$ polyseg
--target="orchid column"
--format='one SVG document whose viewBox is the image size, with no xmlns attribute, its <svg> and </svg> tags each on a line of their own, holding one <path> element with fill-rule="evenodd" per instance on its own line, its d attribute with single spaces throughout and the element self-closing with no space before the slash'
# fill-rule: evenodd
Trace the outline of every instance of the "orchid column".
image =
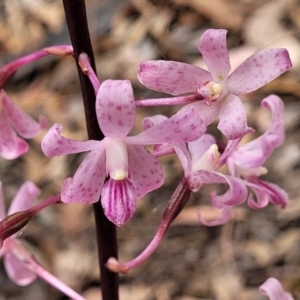
<svg viewBox="0 0 300 300">
<path fill-rule="evenodd" d="M 101 274 L 101 278 L 102 300 L 118 300 L 118 275 L 108 270 L 104 265 L 110 256 L 117 256 L 117 250 L 116 231 L 115 227 L 105 216 L 100 202 L 99 201 L 93 204 L 96 224 L 99 259 Z M 67 0 L 63 0 L 66 17 L 71 39 L 74 50 L 74 57 L 77 62 L 80 53 L 84 52 L 89 56 L 93 69 L 95 69 L 94 57 L 89 34 L 87 22 L 85 5 L 84 0 L 75 0 L 71 1 Z M 80 68 L 78 68 L 79 77 L 84 101 L 87 128 L 89 139 L 100 140 L 104 137 L 98 125 L 95 108 L 95 93 L 93 87 L 88 78 L 88 77 L 83 74 Z"/>
</svg>

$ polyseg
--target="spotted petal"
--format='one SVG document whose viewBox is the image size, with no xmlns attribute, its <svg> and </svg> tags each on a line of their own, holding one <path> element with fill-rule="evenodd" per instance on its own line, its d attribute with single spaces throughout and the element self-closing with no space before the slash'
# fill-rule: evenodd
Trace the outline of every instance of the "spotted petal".
<svg viewBox="0 0 300 300">
<path fill-rule="evenodd" d="M 200 101 L 195 103 L 194 103 L 184 106 L 187 107 L 191 106 L 194 107 L 196 109 L 200 117 L 203 121 L 205 125 L 206 126 L 207 126 L 213 122 L 214 121 L 215 121 L 219 114 L 219 112 L 222 102 L 218 102 L 214 103 L 210 106 L 208 106 L 204 101 Z"/>
<path fill-rule="evenodd" d="M 236 95 L 230 94 L 223 100 L 219 114 L 220 122 L 219 120 L 218 129 L 230 140 L 237 139 L 254 130 L 247 126 L 247 119 L 244 107 L 241 101 Z"/>
<path fill-rule="evenodd" d="M 62 188 L 61 197 L 62 202 L 69 203 L 84 203 L 89 204 L 94 203 L 98 201 L 100 197 L 102 187 L 106 176 L 105 159 L 105 149 L 104 145 L 100 148 L 92 151 L 88 154 L 80 165 L 76 172 L 74 176 L 65 180 Z"/>
<path fill-rule="evenodd" d="M 160 187 L 164 182 L 164 174 L 162 168 L 159 163 L 157 159 L 142 146 L 128 144 L 128 154 L 129 172 L 128 179 L 133 185 L 136 191 L 137 199 L 142 197 L 149 192 L 154 190 Z"/>
<path fill-rule="evenodd" d="M 229 53 L 226 44 L 226 38 L 227 30 L 221 29 L 210 29 L 205 31 L 201 37 L 198 45 L 198 49 L 201 53 L 211 75 L 213 80 L 218 82 L 221 81 L 226 81 L 229 72 L 231 68 L 229 58 Z"/>
<path fill-rule="evenodd" d="M 7 118 L 16 131 L 23 137 L 28 139 L 34 137 L 39 134 L 39 132 L 47 126 L 47 121 L 45 117 L 41 116 L 39 122 L 37 122 L 30 116 L 17 106 L 11 100 L 3 90 L 1 93 L 3 109 Z"/>
<path fill-rule="evenodd" d="M 41 144 L 42 149 L 45 155 L 49 157 L 57 156 L 74 153 L 78 153 L 96 149 L 100 147 L 101 144 L 106 143 L 106 140 L 101 141 L 95 141 L 91 140 L 87 141 L 80 141 L 66 138 L 61 136 L 62 126 L 56 122 L 44 137 Z"/>
<path fill-rule="evenodd" d="M 202 85 L 206 82 L 211 80 L 211 76 L 209 72 L 205 70 L 195 66 L 188 64 L 179 62 L 171 61 L 164 61 L 161 60 L 157 61 L 146 61 L 141 63 L 138 73 L 138 78 L 140 82 L 150 89 L 167 93 L 173 95 L 177 95 L 189 93 L 196 93 L 198 85 Z"/>
<path fill-rule="evenodd" d="M 105 80 L 101 85 L 98 92 L 96 102 L 96 111 L 99 125 L 101 129 L 105 136 L 114 139 L 120 139 L 126 136 L 131 130 L 134 124 L 135 112 L 135 106 L 133 92 L 132 87 L 130 81 L 126 80 Z"/>
<path fill-rule="evenodd" d="M 230 92 L 236 95 L 240 95 L 254 91 L 276 78 L 287 70 L 291 68 L 292 66 L 288 53 L 286 49 L 276 48 L 259 51 L 251 56 L 240 65 L 229 77 L 227 81 L 227 86 Z"/>
<path fill-rule="evenodd" d="M 141 133 L 135 136 L 123 138 L 126 143 L 145 145 L 150 144 L 157 144 L 177 142 L 187 142 L 192 141 L 200 137 L 206 131 L 206 127 L 201 119 L 198 115 L 196 109 L 191 106 L 182 109 L 176 114 L 170 118 L 145 130 Z"/>
</svg>

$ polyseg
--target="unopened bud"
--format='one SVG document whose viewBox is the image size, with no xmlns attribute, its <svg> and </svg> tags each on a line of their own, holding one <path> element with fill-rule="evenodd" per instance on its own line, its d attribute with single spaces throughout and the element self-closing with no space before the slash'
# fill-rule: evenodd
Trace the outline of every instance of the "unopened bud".
<svg viewBox="0 0 300 300">
<path fill-rule="evenodd" d="M 73 47 L 69 45 L 59 45 L 57 46 L 53 46 L 45 48 L 43 50 L 48 53 L 51 54 L 58 56 L 66 56 L 73 55 Z"/>
<path fill-rule="evenodd" d="M 0 221 L 0 240 L 2 241 L 16 233 L 26 226 L 31 219 L 34 215 L 31 211 L 27 210 L 26 211 L 18 212 L 10 215 L 6 217 Z"/>
</svg>

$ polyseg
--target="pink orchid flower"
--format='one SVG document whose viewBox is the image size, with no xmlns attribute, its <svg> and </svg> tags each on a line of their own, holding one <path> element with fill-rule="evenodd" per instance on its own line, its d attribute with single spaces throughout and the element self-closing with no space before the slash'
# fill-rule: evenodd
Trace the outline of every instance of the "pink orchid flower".
<svg viewBox="0 0 300 300">
<path fill-rule="evenodd" d="M 246 186 L 242 180 L 234 176 L 226 175 L 218 171 L 219 167 L 222 166 L 224 159 L 227 154 L 225 151 L 221 156 L 218 150 L 214 137 L 208 134 L 205 134 L 197 140 L 187 144 L 187 152 L 184 147 L 176 145 L 174 148 L 180 160 L 184 170 L 185 176 L 189 183 L 191 190 L 195 192 L 205 185 L 212 184 L 226 184 L 228 187 L 227 191 L 221 195 L 217 195 L 217 191 L 213 191 L 210 195 L 211 202 L 214 208 L 220 211 L 220 216 L 214 221 L 208 222 L 199 215 L 199 219 L 201 223 L 207 226 L 215 226 L 225 224 L 230 218 L 233 207 L 243 203 L 247 197 L 247 190 Z"/>
<path fill-rule="evenodd" d="M 42 115 L 39 119 L 39 122 L 37 122 L 20 108 L 16 106 L 6 93 L 2 90 L 0 93 L 0 137 L 0 154 L 3 158 L 8 159 L 14 159 L 27 152 L 29 148 L 27 143 L 22 139 L 17 136 L 16 132 L 22 137 L 28 139 L 32 138 L 39 134 L 40 131 L 47 126 L 47 120 Z"/>
<path fill-rule="evenodd" d="M 259 287 L 259 290 L 262 295 L 266 295 L 271 300 L 294 300 L 294 299 L 290 293 L 284 291 L 284 290 L 280 282 L 275 278 L 271 278 L 273 277 L 269 278 Z"/>
<path fill-rule="evenodd" d="M 267 173 L 267 169 L 262 166 L 275 149 L 283 143 L 285 138 L 283 117 L 284 109 L 284 105 L 281 99 L 275 95 L 270 95 L 262 100 L 261 106 L 272 112 L 271 122 L 267 130 L 259 137 L 243 145 L 240 145 L 233 150 L 227 157 L 227 162 L 231 175 L 240 177 L 245 179 L 245 183 L 253 192 L 256 196 L 256 200 L 255 202 L 252 192 L 248 198 L 248 205 L 254 209 L 265 207 L 269 202 L 284 207 L 287 205 L 288 199 L 286 192 L 274 184 L 258 179 L 259 176 Z"/>
<path fill-rule="evenodd" d="M 286 49 L 268 49 L 260 51 L 250 57 L 229 75 L 231 69 L 228 50 L 226 44 L 226 37 L 227 31 L 223 29 L 210 29 L 205 31 L 201 37 L 198 45 L 198 49 L 202 55 L 209 71 L 203 69 L 195 66 L 184 63 L 172 61 L 146 61 L 141 63 L 138 75 L 140 82 L 151 89 L 175 95 L 191 93 L 201 96 L 204 100 L 189 105 L 195 106 L 206 125 L 210 124 L 219 116 L 219 122 L 218 127 L 228 139 L 236 139 L 243 136 L 252 130 L 247 125 L 247 120 L 244 108 L 241 101 L 238 96 L 247 93 L 254 91 L 273 80 L 291 67 L 291 62 L 288 53 Z"/>
<path fill-rule="evenodd" d="M 188 143 L 166 143 L 154 146 L 154 154 L 158 156 L 170 153 L 172 149 L 176 152 L 184 170 L 185 177 L 189 184 L 190 189 L 194 192 L 198 191 L 203 186 L 209 184 L 225 184 L 230 188 L 222 195 L 218 195 L 214 190 L 210 196 L 212 204 L 215 208 L 221 211 L 221 213 L 218 219 L 212 222 L 208 222 L 199 216 L 200 221 L 205 225 L 210 226 L 214 226 L 224 224 L 229 220 L 233 206 L 239 205 L 245 201 L 247 197 L 247 190 L 246 186 L 242 180 L 236 177 L 223 174 L 217 171 L 225 162 L 228 155 L 229 148 L 220 156 L 215 138 L 209 134 L 205 134 L 196 140 Z M 164 121 L 166 117 L 159 115 L 151 117 L 148 117 L 143 120 L 143 124 L 144 128 L 148 128 L 156 124 Z M 232 141 L 232 145 L 230 145 L 230 149 L 235 146 L 236 141 Z"/>
<path fill-rule="evenodd" d="M 62 126 L 56 123 L 46 135 L 42 142 L 42 149 L 48 157 L 86 151 L 90 151 L 76 172 L 73 178 L 66 179 L 62 188 L 62 201 L 66 203 L 82 202 L 87 204 L 97 202 L 101 196 L 101 202 L 107 218 L 120 227 L 130 219 L 135 210 L 137 199 L 142 197 L 149 192 L 160 187 L 164 181 L 163 171 L 157 159 L 141 145 L 156 144 L 167 142 L 186 142 L 196 139 L 204 133 L 205 127 L 194 108 L 178 113 L 171 118 L 146 130 L 135 136 L 127 136 L 134 125 L 135 113 L 135 105 L 133 93 L 130 82 L 126 80 L 106 80 L 101 85 L 97 94 L 96 109 L 99 126 L 106 137 L 101 141 L 78 141 L 65 138 L 60 135 Z M 106 176 L 110 178 L 104 183 Z"/>
</svg>

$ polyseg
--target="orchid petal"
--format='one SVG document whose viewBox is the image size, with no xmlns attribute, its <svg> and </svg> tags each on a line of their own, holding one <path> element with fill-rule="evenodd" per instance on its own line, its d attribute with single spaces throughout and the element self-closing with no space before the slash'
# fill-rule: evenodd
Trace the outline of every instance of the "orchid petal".
<svg viewBox="0 0 300 300">
<path fill-rule="evenodd" d="M 237 138 L 239 139 L 229 140 L 228 141 L 226 147 L 224 151 L 221 155 L 215 167 L 217 169 L 224 165 L 227 161 L 227 160 L 233 152 L 237 149 L 238 145 L 242 138 Z M 232 172 L 231 175 L 233 175 Z"/>
<path fill-rule="evenodd" d="M 294 299 L 290 293 L 284 291 L 284 290 L 281 284 L 276 278 L 270 277 L 259 287 L 259 292 L 263 295 L 264 295 L 268 296 L 270 300 L 294 300 Z"/>
<path fill-rule="evenodd" d="M 39 134 L 40 131 L 46 127 L 48 122 L 45 117 L 41 116 L 38 123 L 30 116 L 17 106 L 11 100 L 6 94 L 3 90 L 1 97 L 3 97 L 2 101 L 3 109 L 7 118 L 16 131 L 23 137 L 28 139 L 34 137 Z"/>
<path fill-rule="evenodd" d="M 192 163 L 193 165 L 197 163 L 198 161 L 203 155 L 210 147 L 211 145 L 216 144 L 216 140 L 215 139 L 212 135 L 208 134 L 205 134 L 196 140 L 188 143 L 188 148 L 191 155 Z"/>
<path fill-rule="evenodd" d="M 117 226 L 121 226 L 125 224 L 133 215 L 135 211 L 136 207 L 136 202 L 137 198 L 135 189 L 131 182 L 127 179 L 121 180 L 115 180 L 110 178 L 104 185 L 102 189 L 101 198 L 101 203 L 105 214 L 107 218 Z"/>
<path fill-rule="evenodd" d="M 178 95 L 188 93 L 196 93 L 197 89 L 197 85 L 202 85 L 206 82 L 211 80 L 211 76 L 209 72 L 205 70 L 195 66 L 188 64 L 179 62 L 171 61 L 164 61 L 161 60 L 157 61 L 146 61 L 141 63 L 138 73 L 138 78 L 140 82 L 148 88 L 154 90 L 159 91 L 173 95 Z"/>
<path fill-rule="evenodd" d="M 221 202 L 222 204 L 229 205 L 236 205 L 240 204 L 246 200 L 247 193 L 247 189 L 244 183 L 241 179 L 226 175 L 213 171 L 202 170 L 198 170 L 193 172 L 191 176 L 187 177 L 192 191 L 196 191 L 202 186 L 208 184 L 220 183 L 224 183 L 229 186 L 228 190 L 224 194 L 217 196 L 215 193 L 211 195 L 211 199 L 215 201 Z"/>
<path fill-rule="evenodd" d="M 206 131 L 206 127 L 201 119 L 200 119 L 196 109 L 191 106 L 182 109 L 176 114 L 170 118 L 145 130 L 138 135 L 124 138 L 125 143 L 144 145 L 151 144 L 157 144 L 177 142 L 187 142 L 192 141 L 200 137 Z"/>
<path fill-rule="evenodd" d="M 283 208 L 287 206 L 288 200 L 288 196 L 286 192 L 282 189 L 276 185 L 265 181 L 263 181 L 255 177 L 248 179 L 246 184 L 250 187 L 255 194 L 257 199 L 256 203 L 251 194 L 248 198 L 248 203 L 249 207 L 255 209 L 264 207 L 268 205 L 268 203 L 271 203 L 275 205 L 278 205 Z"/>
<path fill-rule="evenodd" d="M 274 95 L 271 95 L 261 101 L 263 107 L 272 111 L 272 116 L 270 124 L 268 128 L 264 134 L 257 138 L 239 147 L 233 155 L 233 157 L 235 164 L 241 167 L 246 168 L 255 168 L 259 167 L 264 164 L 267 159 L 273 152 L 275 148 L 281 145 L 284 141 L 285 136 L 284 132 L 283 111 L 284 109 L 282 100 L 278 97 Z"/>
<path fill-rule="evenodd" d="M 270 110 L 272 113 L 270 124 L 267 130 L 266 129 L 266 134 L 275 134 L 277 137 L 277 143 L 276 147 L 277 147 L 283 143 L 285 138 L 284 125 L 283 116 L 284 118 L 284 104 L 283 102 L 278 96 L 274 95 L 269 95 L 269 96 L 263 99 L 261 103 L 261 106 L 266 109 Z"/>
<path fill-rule="evenodd" d="M 242 94 L 249 93 L 258 89 L 264 85 L 268 83 L 279 76 L 291 67 L 291 63 L 287 49 L 275 48 L 272 49 L 267 49 L 260 51 L 256 53 L 251 56 L 240 65 L 229 77 L 227 81 L 227 86 L 230 92 L 236 95 L 240 95 Z"/>
<path fill-rule="evenodd" d="M 10 279 L 18 285 L 20 286 L 24 286 L 28 285 L 33 282 L 37 278 L 36 274 L 31 271 L 25 267 L 19 259 L 12 253 L 11 252 L 7 252 L 4 257 L 4 263 L 5 269 Z"/>
<path fill-rule="evenodd" d="M 182 167 L 183 168 L 185 177 L 187 177 L 191 175 L 192 169 L 192 161 L 190 153 L 187 148 L 186 144 L 184 143 L 174 143 L 172 145 L 181 163 Z"/>
<path fill-rule="evenodd" d="M 114 139 L 120 139 L 126 136 L 131 130 L 134 124 L 135 112 L 135 106 L 133 92 L 132 87 L 130 81 L 126 80 L 105 80 L 101 85 L 98 91 L 96 102 L 96 110 L 98 122 L 101 129 L 105 136 Z"/>
<path fill-rule="evenodd" d="M 191 106 L 194 107 L 197 111 L 200 117 L 203 121 L 205 125 L 206 126 L 207 126 L 213 122 L 214 121 L 215 121 L 219 114 L 219 112 L 222 102 L 218 102 L 214 103 L 210 106 L 209 106 L 203 101 L 198 101 L 200 102 L 193 103 L 189 105 L 184 106 L 187 107 Z"/>
<path fill-rule="evenodd" d="M 82 203 L 89 204 L 94 203 L 98 201 L 100 197 L 102 187 L 106 176 L 105 159 L 105 145 L 103 145 L 98 150 L 93 150 L 88 154 L 80 165 L 76 172 L 74 176 L 65 180 L 62 187 L 61 198 L 62 202 L 67 203 Z"/>
<path fill-rule="evenodd" d="M 220 122 L 219 120 L 218 128 L 229 140 L 233 140 L 242 137 L 247 133 L 254 131 L 247 126 L 247 119 L 244 107 L 241 101 L 236 95 L 230 94 L 223 100 L 219 114 Z"/>
<path fill-rule="evenodd" d="M 13 199 L 10 206 L 8 211 L 8 215 L 10 215 L 17 212 L 26 210 L 32 207 L 33 205 L 33 201 L 39 196 L 41 192 L 39 188 L 32 182 L 31 181 L 27 181 L 22 185 Z"/>
<path fill-rule="evenodd" d="M 255 184 L 249 183 L 247 181 L 247 186 L 249 186 L 255 195 L 256 197 L 256 201 L 252 193 L 249 193 L 248 200 L 247 198 L 248 205 L 250 208 L 255 209 L 259 209 L 265 207 L 269 204 L 269 195 L 259 186 Z"/>
<path fill-rule="evenodd" d="M 237 166 L 244 168 L 255 168 L 259 167 L 263 165 L 267 159 L 272 153 L 276 147 L 278 139 L 275 135 L 264 135 L 255 140 L 251 141 L 243 146 L 240 146 L 233 156 L 234 162 Z M 249 147 L 253 147 L 252 149 Z"/>
<path fill-rule="evenodd" d="M 101 144 L 106 143 L 103 141 L 95 141 L 91 140 L 87 141 L 80 141 L 66 138 L 61 136 L 62 126 L 56 122 L 44 137 L 41 144 L 42 149 L 45 155 L 49 157 L 58 156 L 67 154 L 85 152 L 85 151 L 94 150 L 99 148 Z"/>
<path fill-rule="evenodd" d="M 128 155 L 129 171 L 128 179 L 133 185 L 136 191 L 137 199 L 142 197 L 149 192 L 154 190 L 160 187 L 164 182 L 164 175 L 163 170 L 159 163 L 157 159 L 142 146 L 127 144 L 128 151 Z"/>
<path fill-rule="evenodd" d="M 200 213 L 198 217 L 199 219 L 199 220 L 203 225 L 208 226 L 217 226 L 222 225 L 228 222 L 231 216 L 232 208 L 232 206 L 223 205 L 221 212 L 219 216 L 216 220 L 212 221 L 206 221 L 203 217 L 202 218 Z"/>
<path fill-rule="evenodd" d="M 209 29 L 204 32 L 199 41 L 198 48 L 202 55 L 203 55 L 203 59 L 206 64 L 211 75 L 213 80 L 218 82 L 222 81 L 226 81 L 229 72 L 231 68 L 229 58 L 229 54 L 226 43 L 226 38 L 227 30 L 221 29 L 215 30 L 217 29 Z"/>
<path fill-rule="evenodd" d="M 168 119 L 168 117 L 159 114 L 151 117 L 147 117 L 143 119 L 142 124 L 143 129 L 145 130 Z M 167 150 L 170 149 L 171 152 L 173 149 L 170 143 L 164 143 L 162 144 L 154 144 L 153 146 L 152 153 L 157 157 L 160 156 L 161 152 L 163 156 Z"/>
<path fill-rule="evenodd" d="M 29 147 L 27 143 L 23 140 L 18 137 L 3 115 L 4 114 L 0 113 L 0 126 L 1 130 L 0 139 L 0 154 L 3 158 L 8 159 L 14 159 L 18 157 L 24 153 L 28 151 Z"/>
</svg>

